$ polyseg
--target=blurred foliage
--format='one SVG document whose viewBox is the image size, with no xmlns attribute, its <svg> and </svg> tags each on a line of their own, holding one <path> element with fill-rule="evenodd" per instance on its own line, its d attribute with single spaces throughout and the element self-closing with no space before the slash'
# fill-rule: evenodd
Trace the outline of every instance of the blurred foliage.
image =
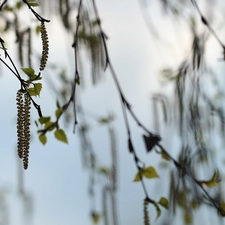
<svg viewBox="0 0 225 225">
<path fill-rule="evenodd" d="M 107 37 L 102 28 L 97 6 L 95 0 L 84 1 L 72 0 L 6 1 L 1 1 L 0 10 L 0 18 L 3 22 L 0 29 L 4 36 L 13 32 L 17 46 L 18 63 L 12 59 L 8 53 L 4 40 L 0 39 L 1 47 L 6 59 L 1 58 L 1 62 L 12 72 L 18 80 L 21 87 L 18 92 L 27 97 L 36 109 L 39 117 L 36 122 L 40 143 L 47 144 L 47 133 L 53 131 L 56 139 L 65 143 L 69 141 L 60 123 L 61 117 L 68 126 L 72 122 L 74 134 L 77 129 L 80 141 L 82 162 L 89 175 L 88 195 L 91 203 L 90 218 L 94 225 L 102 220 L 105 225 L 111 224 L 118 225 L 117 206 L 118 172 L 118 160 L 116 131 L 113 124 L 115 117 L 112 113 L 105 116 L 101 115 L 94 118 L 98 125 L 104 126 L 108 133 L 111 161 L 110 165 L 103 165 L 98 161 L 98 157 L 90 137 L 91 128 L 86 119 L 86 112 L 77 94 L 77 87 L 84 85 L 84 77 L 79 75 L 83 65 L 81 54 L 82 50 L 86 52 L 91 63 L 91 78 L 94 86 L 100 81 L 104 70 L 108 69 L 114 79 L 121 102 L 127 134 L 128 149 L 133 158 L 137 171 L 133 181 L 141 183 L 144 194 L 144 225 L 150 225 L 148 209 L 150 203 L 155 209 L 157 218 L 161 217 L 161 208 L 167 209 L 169 213 L 174 213 L 172 217 L 167 217 L 157 222 L 163 224 L 174 223 L 177 211 L 181 212 L 184 224 L 194 224 L 195 220 L 194 210 L 202 213 L 203 204 L 209 210 L 213 207 L 217 212 L 215 219 L 225 217 L 224 195 L 222 187 L 223 181 L 223 165 L 217 161 L 223 159 L 223 149 L 225 137 L 225 113 L 223 79 L 217 73 L 206 57 L 209 38 L 214 38 L 221 47 L 222 57 L 224 59 L 225 46 L 217 34 L 218 29 L 214 24 L 213 19 L 217 12 L 212 10 L 212 1 L 198 2 L 194 0 L 162 0 L 157 3 L 162 11 L 162 15 L 173 20 L 183 20 L 187 25 L 192 38 L 192 42 L 189 47 L 189 54 L 177 62 L 176 66 L 169 66 L 161 70 L 161 82 L 173 88 L 173 94 L 157 93 L 151 97 L 156 133 L 163 133 L 163 129 L 172 129 L 174 133 L 161 138 L 158 134 L 153 134 L 140 121 L 133 111 L 121 88 L 115 71 L 110 60 L 106 41 Z M 74 51 L 74 57 L 75 69 L 73 78 L 67 70 L 52 62 L 49 58 L 49 49 L 48 30 L 45 24 L 51 21 L 43 18 L 41 14 L 58 16 L 64 29 L 73 40 L 72 47 Z M 152 166 L 145 167 L 145 163 L 139 157 L 133 142 L 127 112 L 143 132 L 143 140 L 146 150 L 146 154 L 159 154 L 163 161 L 175 166 L 169 168 L 170 179 L 166 180 L 157 174 L 157 169 Z M 41 81 L 43 72 L 54 71 L 61 88 L 56 88 L 55 83 L 49 80 L 49 87 L 57 96 L 54 121 L 50 116 L 42 114 L 41 107 L 35 102 L 37 97 L 41 96 L 42 85 Z M 29 134 L 29 107 L 24 108 L 23 99 L 19 95 L 17 99 L 18 105 L 18 153 L 25 161 L 25 170 L 28 165 L 29 142 L 27 134 Z M 160 177 L 162 184 L 169 189 L 169 198 L 162 197 L 158 200 L 154 200 L 147 189 L 143 177 L 148 179 Z M 0 210 L 3 214 L 4 224 L 8 224 L 7 219 L 7 206 L 5 196 L 0 194 L 2 201 Z M 32 204 L 32 199 L 24 190 L 20 183 L 19 190 L 26 207 Z M 175 136 L 179 136 L 179 143 L 173 144 L 172 152 L 167 150 L 167 146 L 163 147 L 161 143 L 166 139 L 173 143 Z M 96 193 L 96 187 L 101 190 L 102 209 L 97 209 L 94 203 L 98 197 Z M 36 43 L 32 43 L 36 35 L 40 36 L 42 48 L 40 52 L 34 52 Z M 151 2 L 146 0 L 139 0 L 143 8 L 151 10 Z M 219 0 L 213 2 L 215 8 L 223 5 Z M 151 24 L 156 23 L 156 31 L 161 29 L 154 19 Z M 23 179 L 21 170 L 18 176 L 21 183 Z M 202 10 L 205 6 L 208 10 L 208 15 Z M 23 76 L 19 71 L 18 67 L 22 67 Z M 173 156 L 173 152 L 177 152 L 177 156 Z M 79 114 L 79 126 L 78 123 L 77 114 Z M 163 114 L 163 121 L 159 116 Z M 25 74 L 29 79 L 23 78 Z M 34 68 L 39 68 L 37 73 Z M 29 206 L 25 210 L 29 212 Z"/>
</svg>

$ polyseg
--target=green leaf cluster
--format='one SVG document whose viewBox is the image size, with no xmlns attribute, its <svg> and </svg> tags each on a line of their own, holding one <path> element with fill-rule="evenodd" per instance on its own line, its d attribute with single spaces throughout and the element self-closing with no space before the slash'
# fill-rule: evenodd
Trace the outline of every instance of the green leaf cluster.
<svg viewBox="0 0 225 225">
<path fill-rule="evenodd" d="M 31 68 L 21 68 L 22 70 L 29 78 L 26 82 L 28 87 L 32 84 L 34 86 L 27 89 L 29 94 L 31 95 L 29 96 L 40 96 L 40 93 L 42 89 L 42 84 L 40 83 L 34 83 L 35 81 L 43 79 L 40 76 L 40 74 L 35 74 L 35 71 Z"/>
<path fill-rule="evenodd" d="M 157 213 L 157 217 L 156 219 L 158 219 L 160 217 L 161 213 L 161 208 L 158 206 L 160 206 L 168 210 L 169 208 L 169 202 L 167 198 L 163 197 L 161 197 L 159 201 L 154 203 L 154 207 L 155 207 Z"/>
<path fill-rule="evenodd" d="M 137 182 L 138 182 L 142 180 L 143 177 L 150 179 L 153 178 L 159 178 L 159 176 L 154 167 L 150 166 L 149 167 L 142 169 L 136 174 L 134 180 L 132 181 Z"/>
<path fill-rule="evenodd" d="M 56 111 L 56 115 L 57 119 L 56 122 L 51 121 L 51 117 L 42 117 L 38 119 L 39 124 L 43 126 L 43 129 L 38 130 L 38 133 L 40 133 L 39 138 L 40 142 L 44 145 L 48 142 L 47 141 L 46 133 L 51 131 L 55 129 L 54 134 L 55 138 L 60 141 L 65 143 L 68 144 L 68 140 L 66 134 L 64 130 L 59 128 L 58 123 L 58 119 L 61 114 L 62 114 L 62 110 L 57 109 Z"/>
</svg>

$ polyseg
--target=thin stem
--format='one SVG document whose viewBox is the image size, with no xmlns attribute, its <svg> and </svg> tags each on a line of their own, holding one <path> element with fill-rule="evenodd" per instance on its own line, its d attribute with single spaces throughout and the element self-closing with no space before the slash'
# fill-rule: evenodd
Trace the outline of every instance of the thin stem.
<svg viewBox="0 0 225 225">
<path fill-rule="evenodd" d="M 198 4 L 197 4 L 196 0 L 190 0 L 197 10 L 197 11 L 199 14 L 203 23 L 204 24 L 206 25 L 211 33 L 216 39 L 222 47 L 224 49 L 225 47 L 221 40 L 220 40 L 218 36 L 214 30 L 203 15 L 200 9 L 199 8 Z"/>
<path fill-rule="evenodd" d="M 34 10 L 33 9 L 27 1 L 28 0 L 22 0 L 28 7 L 32 12 L 37 19 L 41 22 L 50 22 L 50 20 L 45 19 L 42 17 Z"/>
</svg>

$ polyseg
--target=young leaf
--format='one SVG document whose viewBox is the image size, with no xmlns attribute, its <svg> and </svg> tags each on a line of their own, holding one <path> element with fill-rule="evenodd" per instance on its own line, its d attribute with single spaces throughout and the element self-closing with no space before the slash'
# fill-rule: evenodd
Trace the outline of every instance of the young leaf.
<svg viewBox="0 0 225 225">
<path fill-rule="evenodd" d="M 80 85 L 80 78 L 79 77 L 75 79 L 76 84 L 79 85 Z"/>
<path fill-rule="evenodd" d="M 40 117 L 39 120 L 38 120 L 40 124 L 45 124 L 46 122 L 50 121 L 50 117 Z"/>
<path fill-rule="evenodd" d="M 31 68 L 21 68 L 22 70 L 28 77 L 33 78 L 35 75 L 36 77 L 35 72 L 32 68 Z"/>
<path fill-rule="evenodd" d="M 219 170 L 217 168 L 213 175 L 212 180 L 215 181 L 220 180 L 219 175 Z"/>
<path fill-rule="evenodd" d="M 62 112 L 62 108 L 58 108 L 55 112 L 56 117 L 57 119 L 61 116 Z"/>
<path fill-rule="evenodd" d="M 39 4 L 33 0 L 29 0 L 31 1 L 28 1 L 28 3 L 31 7 L 35 7 L 39 6 Z"/>
<path fill-rule="evenodd" d="M 57 99 L 56 104 L 57 108 L 61 108 L 59 101 Z"/>
<path fill-rule="evenodd" d="M 220 215 L 218 216 L 223 216 L 224 218 L 225 214 L 225 202 L 220 202 L 218 214 Z"/>
<path fill-rule="evenodd" d="M 143 176 L 150 179 L 151 178 L 159 178 L 159 176 L 156 171 L 155 168 L 150 166 L 150 167 L 145 168 L 143 172 L 142 173 Z"/>
<path fill-rule="evenodd" d="M 57 129 L 54 133 L 56 140 L 57 138 L 60 142 L 61 141 L 65 143 L 68 143 L 67 137 L 65 133 L 62 129 Z"/>
<path fill-rule="evenodd" d="M 92 220 L 94 224 L 98 224 L 100 217 L 100 215 L 98 213 L 94 212 L 93 211 L 91 217 L 92 215 Z"/>
<path fill-rule="evenodd" d="M 40 96 L 40 93 L 42 88 L 42 84 L 41 83 L 38 83 L 34 84 L 34 90 L 36 94 L 36 95 Z"/>
<path fill-rule="evenodd" d="M 161 157 L 166 160 L 169 161 L 170 161 L 170 159 L 167 154 L 163 151 L 161 153 Z"/>
<path fill-rule="evenodd" d="M 31 97 L 32 96 L 37 96 L 36 92 L 35 92 L 34 88 L 31 88 L 27 89 L 27 90 Z"/>
<path fill-rule="evenodd" d="M 55 128 L 56 124 L 53 122 L 49 121 L 45 123 L 44 129 L 50 131 L 51 131 Z"/>
<path fill-rule="evenodd" d="M 99 167 L 99 171 L 101 174 L 108 175 L 110 171 L 109 170 L 109 169 L 105 167 L 101 167 L 100 169 Z"/>
<path fill-rule="evenodd" d="M 160 217 L 161 213 L 161 209 L 159 207 L 157 203 L 154 203 L 154 205 L 156 209 L 157 213 L 157 217 L 156 220 Z"/>
<path fill-rule="evenodd" d="M 47 140 L 47 138 L 45 134 L 40 134 L 39 137 L 40 142 L 44 145 L 46 144 Z"/>
<path fill-rule="evenodd" d="M 168 200 L 164 197 L 161 197 L 158 203 L 162 206 L 167 209 L 169 208 L 169 204 Z"/>
<path fill-rule="evenodd" d="M 143 134 L 144 143 L 145 141 L 146 149 L 147 153 L 151 151 L 157 144 L 161 139 L 159 136 L 155 135 L 148 136 L 144 135 Z"/>
<path fill-rule="evenodd" d="M 138 182 L 142 180 L 142 173 L 140 170 L 135 176 L 134 180 L 132 181 L 137 182 Z"/>
<path fill-rule="evenodd" d="M 38 25 L 35 30 L 37 35 L 38 34 L 40 33 L 40 25 Z"/>
<path fill-rule="evenodd" d="M 219 173 L 218 168 L 214 173 L 211 179 L 207 181 L 202 181 L 202 185 L 204 185 L 210 188 L 213 187 L 217 186 L 218 184 L 221 180 L 219 176 Z"/>
<path fill-rule="evenodd" d="M 192 208 L 195 209 L 199 208 L 200 206 L 200 202 L 195 201 L 197 200 L 192 200 L 191 205 Z"/>
<path fill-rule="evenodd" d="M 205 181 L 204 180 L 203 185 L 205 185 L 210 188 L 214 187 L 218 185 L 218 182 L 217 181 L 209 180 L 210 181 Z"/>
<path fill-rule="evenodd" d="M 105 124 L 109 123 L 109 119 L 106 117 L 102 117 L 98 119 L 98 122 L 101 124 Z"/>
<path fill-rule="evenodd" d="M 186 213 L 184 216 L 184 220 L 185 224 L 189 225 L 187 224 L 193 224 L 193 219 L 191 213 Z"/>
<path fill-rule="evenodd" d="M 21 2 L 17 2 L 15 6 L 16 9 L 20 9 L 22 5 L 22 3 Z"/>
</svg>

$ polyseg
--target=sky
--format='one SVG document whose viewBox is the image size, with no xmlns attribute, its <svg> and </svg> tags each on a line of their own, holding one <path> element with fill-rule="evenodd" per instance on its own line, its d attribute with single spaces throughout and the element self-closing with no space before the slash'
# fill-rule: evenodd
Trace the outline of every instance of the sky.
<svg viewBox="0 0 225 225">
<path fill-rule="evenodd" d="M 122 1 L 116 0 L 112 1 L 97 1 L 103 28 L 108 37 L 108 45 L 110 57 L 122 88 L 125 95 L 133 107 L 134 112 L 149 129 L 154 132 L 154 121 L 151 111 L 152 104 L 151 99 L 152 94 L 161 92 L 166 93 L 171 90 L 159 84 L 159 74 L 162 67 L 174 66 L 177 58 L 178 59 L 189 51 L 188 46 L 191 37 L 185 33 L 185 25 L 178 22 L 178 28 L 175 32 L 171 21 L 161 16 L 162 13 L 155 2 L 151 7 L 153 22 L 159 30 L 159 39 L 151 34 L 146 26 L 140 6 L 137 0 L 130 1 L 126 0 Z M 72 132 L 72 128 L 67 130 L 69 145 L 55 141 L 53 134 L 48 134 L 48 143 L 44 146 L 39 142 L 36 133 L 36 128 L 33 122 L 32 127 L 32 140 L 30 149 L 29 166 L 28 170 L 24 172 L 24 188 L 30 195 L 32 199 L 33 216 L 29 224 L 34 225 L 44 224 L 49 225 L 67 225 L 78 224 L 86 225 L 91 224 L 89 215 L 90 203 L 87 193 L 88 179 L 88 174 L 82 167 L 79 140 Z M 102 80 L 97 86 L 92 86 L 90 77 L 86 76 L 86 84 L 84 89 L 79 90 L 84 108 L 99 116 L 106 115 L 111 111 L 116 115 L 115 128 L 117 133 L 119 162 L 119 177 L 118 208 L 120 224 L 143 224 L 142 208 L 144 195 L 141 185 L 133 182 L 136 171 L 132 156 L 128 153 L 126 131 L 122 115 L 121 107 L 118 93 L 110 73 L 106 71 Z M 6 69 L 0 64 L 0 92 L 1 112 L 0 123 L 2 128 L 0 132 L 1 140 L 0 163 L 0 194 L 7 192 L 4 196 L 9 207 L 10 225 L 25 225 L 23 219 L 23 205 L 17 191 L 18 187 L 18 161 L 16 153 L 16 92 L 20 87 L 19 81 Z M 49 60 L 56 62 L 60 65 L 65 65 L 72 74 L 74 69 L 72 48 L 68 50 L 66 46 L 70 40 L 58 24 L 57 19 L 53 18 L 49 27 L 50 53 Z M 91 134 L 91 138 L 99 160 L 103 166 L 109 162 L 108 141 L 105 127 L 97 126 L 93 123 Z M 145 159 L 147 165 L 153 165 L 157 166 L 159 157 L 151 154 L 146 156 L 142 137 L 143 133 L 130 118 L 132 131 L 132 136 L 139 155 Z M 55 103 L 55 97 L 49 89 L 46 77 L 44 82 L 41 98 L 36 100 L 41 106 L 46 115 L 54 115 Z M 162 187 L 160 181 L 156 179 L 146 183 L 150 194 L 154 194 L 156 200 L 168 194 L 166 189 Z M 174 143 L 167 139 L 162 141 L 169 149 Z M 38 116 L 36 111 L 32 110 L 32 121 L 36 120 Z M 166 172 L 162 169 L 158 170 L 160 176 L 166 176 Z M 54 74 L 47 73 L 42 76 L 49 76 L 54 82 Z M 167 136 L 170 131 L 166 129 L 160 136 Z M 151 208 L 151 215 L 154 221 L 155 215 L 154 208 Z M 16 57 L 15 53 L 9 48 L 9 53 Z M 9 43 L 13 43 L 13 35 L 9 39 Z M 90 68 L 87 64 L 85 71 Z"/>
</svg>

